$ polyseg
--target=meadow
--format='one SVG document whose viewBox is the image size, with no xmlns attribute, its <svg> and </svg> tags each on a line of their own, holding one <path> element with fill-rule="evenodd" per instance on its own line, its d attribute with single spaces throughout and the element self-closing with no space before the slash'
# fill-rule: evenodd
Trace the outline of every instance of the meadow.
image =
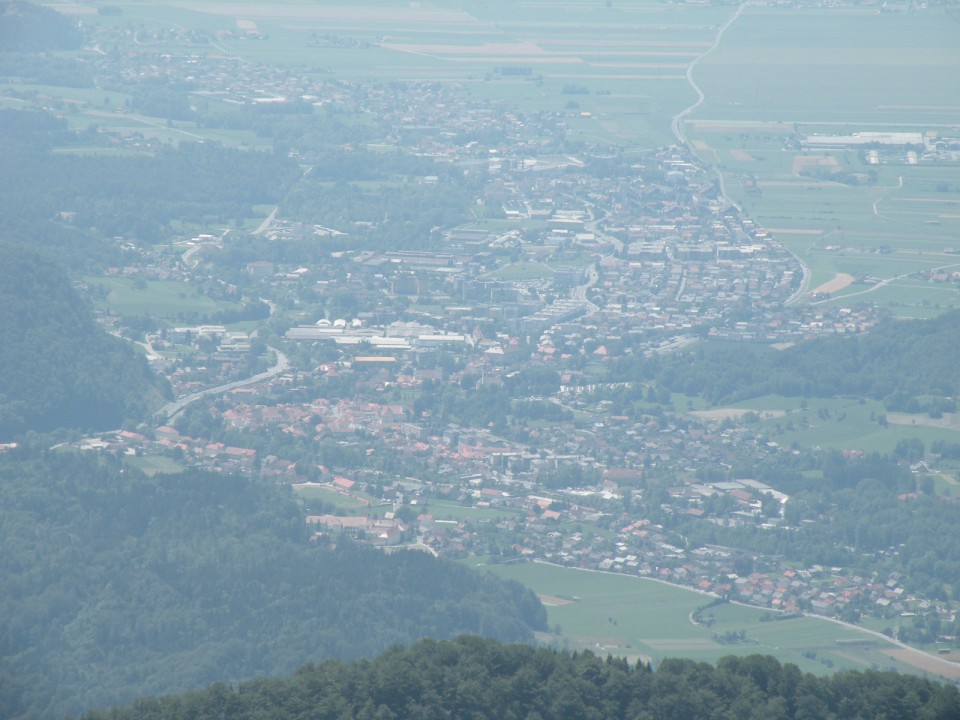
<svg viewBox="0 0 960 720">
<path fill-rule="evenodd" d="M 176 281 L 138 281 L 126 278 L 98 276 L 84 278 L 89 286 L 99 288 L 100 296 L 94 300 L 96 306 L 117 314 L 151 316 L 174 320 L 180 317 L 211 314 L 223 310 L 237 309 L 239 303 L 216 300 L 197 292 L 195 288 L 189 284 Z"/>
<path fill-rule="evenodd" d="M 125 456 L 124 462 L 150 476 L 158 474 L 172 474 L 177 473 L 183 470 L 183 466 L 171 458 L 165 456 L 155 455 L 146 455 L 142 456 Z"/>
<path fill-rule="evenodd" d="M 710 627 L 694 624 L 691 614 L 714 598 L 698 592 L 652 580 L 616 574 L 593 572 L 536 563 L 487 566 L 495 575 L 520 581 L 539 594 L 548 610 L 548 620 L 554 631 L 540 640 L 572 649 L 588 649 L 601 655 L 612 654 L 657 662 L 668 657 L 687 657 L 711 663 L 726 655 L 767 654 L 795 664 L 808 673 L 823 674 L 844 669 L 889 669 L 916 674 L 919 670 L 885 653 L 896 647 L 884 639 L 853 627 L 810 616 L 777 621 L 761 620 L 766 610 L 728 603 L 704 609 L 701 616 L 712 619 Z M 744 632 L 747 642 L 727 643 L 717 640 L 727 634 Z"/>
<path fill-rule="evenodd" d="M 699 406 L 692 407 L 694 414 L 719 419 L 728 418 L 740 424 L 745 424 L 785 447 L 794 446 L 858 450 L 888 454 L 901 440 L 919 438 L 928 449 L 936 441 L 956 442 L 959 425 L 952 423 L 946 414 L 943 419 L 935 421 L 925 415 L 911 415 L 886 412 L 879 401 L 838 398 L 834 399 L 790 397 L 771 395 L 740 402 L 728 407 L 707 409 Z M 745 415 L 745 411 L 752 411 L 755 416 Z M 685 409 L 678 405 L 678 411 Z"/>
</svg>

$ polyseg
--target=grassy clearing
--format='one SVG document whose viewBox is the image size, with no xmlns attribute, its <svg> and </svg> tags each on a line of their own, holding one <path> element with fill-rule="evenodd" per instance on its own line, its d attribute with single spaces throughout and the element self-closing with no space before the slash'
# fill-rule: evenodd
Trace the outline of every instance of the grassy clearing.
<svg viewBox="0 0 960 720">
<path fill-rule="evenodd" d="M 960 497 L 960 470 L 954 469 L 950 471 L 941 471 L 933 476 L 935 492 L 939 495 L 953 498 Z"/>
<path fill-rule="evenodd" d="M 140 282 L 126 278 L 104 277 L 88 277 L 84 279 L 90 286 L 102 287 L 103 297 L 94 301 L 97 306 L 122 315 L 149 315 L 169 319 L 176 319 L 181 316 L 204 315 L 238 307 L 236 303 L 214 300 L 204 295 L 198 295 L 190 284 L 173 281 L 150 281 Z"/>
<path fill-rule="evenodd" d="M 693 625 L 690 614 L 711 599 L 694 591 L 628 576 L 589 572 L 540 564 L 492 565 L 489 570 L 500 576 L 521 581 L 540 595 L 550 598 L 547 608 L 550 625 L 560 625 L 560 633 L 547 636 L 545 640 L 575 649 L 590 649 L 597 653 L 649 658 L 655 662 L 670 657 L 687 657 L 711 663 L 728 654 L 771 654 L 783 662 L 793 662 L 809 673 L 824 674 L 843 669 L 895 668 L 902 672 L 918 672 L 913 668 L 893 660 L 879 651 L 889 643 L 852 628 L 811 617 L 762 623 L 763 610 L 728 604 L 709 608 L 703 615 L 713 619 L 712 627 Z M 713 637 L 744 630 L 749 643 L 722 644 Z M 863 640 L 865 645 L 838 645 L 837 641 Z"/>
<path fill-rule="evenodd" d="M 325 487 L 314 485 L 294 485 L 293 490 L 296 495 L 305 501 L 308 506 L 310 501 L 319 501 L 337 508 L 348 514 L 365 514 L 370 507 L 370 500 L 359 496 L 338 492 Z"/>
<path fill-rule="evenodd" d="M 145 456 L 126 456 L 124 460 L 127 464 L 141 471 L 147 475 L 166 474 L 172 474 L 180 472 L 184 469 L 183 466 L 171 458 L 163 456 L 153 455 Z"/>
<path fill-rule="evenodd" d="M 798 446 L 861 450 L 868 452 L 890 453 L 900 440 L 918 437 L 928 448 L 934 441 L 960 442 L 960 430 L 950 427 L 939 427 L 929 422 L 925 415 L 904 416 L 904 421 L 880 423 L 887 414 L 881 402 L 843 399 L 808 399 L 778 396 L 766 396 L 735 404 L 730 410 L 752 410 L 763 418 L 766 412 L 770 418 L 751 422 L 750 426 L 784 447 Z M 741 417 L 735 421 L 741 424 L 747 421 Z M 718 412 L 724 409 L 713 409 Z"/>
</svg>

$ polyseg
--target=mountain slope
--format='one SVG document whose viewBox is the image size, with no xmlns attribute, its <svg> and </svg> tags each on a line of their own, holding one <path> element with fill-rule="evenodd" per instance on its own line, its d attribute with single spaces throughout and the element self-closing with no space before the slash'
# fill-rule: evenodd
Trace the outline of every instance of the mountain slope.
<svg viewBox="0 0 960 720">
<path fill-rule="evenodd" d="M 106 429 L 119 427 L 125 419 L 142 419 L 160 398 L 160 381 L 152 374 L 145 360 L 124 341 L 109 335 L 93 321 L 91 314 L 57 266 L 36 253 L 14 245 L 0 244 L 0 414 L 0 439 L 30 430 L 47 431 L 57 428 Z"/>
<path fill-rule="evenodd" d="M 149 478 L 107 458 L 24 448 L 0 456 L 0 700 L 0 718 L 54 718 L 146 694 L 177 692 L 211 683 L 290 672 L 309 660 L 364 657 L 425 636 L 445 638 L 469 631 L 511 641 L 532 639 L 532 629 L 545 629 L 546 612 L 532 593 L 522 587 L 419 552 L 385 553 L 345 543 L 331 550 L 310 545 L 302 512 L 287 490 L 245 478 L 195 472 Z"/>
</svg>

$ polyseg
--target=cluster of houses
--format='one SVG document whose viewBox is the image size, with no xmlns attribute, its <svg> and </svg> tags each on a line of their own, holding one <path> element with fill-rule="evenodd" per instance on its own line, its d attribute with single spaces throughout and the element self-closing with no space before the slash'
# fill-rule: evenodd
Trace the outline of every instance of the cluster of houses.
<svg viewBox="0 0 960 720">
<path fill-rule="evenodd" d="M 787 496 L 756 480 L 684 482 L 658 498 L 646 492 L 646 468 L 607 467 L 595 458 L 561 454 L 574 443 L 534 453 L 482 429 L 454 428 L 437 437 L 419 436 L 404 407 L 344 400 L 333 402 L 320 400 L 308 406 L 238 404 L 223 413 L 225 422 L 244 430 L 275 425 L 292 434 L 302 434 L 308 426 L 317 437 L 347 438 L 345 445 L 367 447 L 366 452 L 415 454 L 436 470 L 418 478 L 398 479 L 372 469 L 331 470 L 323 466 L 311 468 L 254 450 L 189 437 L 166 425 L 144 434 L 124 431 L 79 443 L 86 449 L 135 455 L 164 454 L 180 462 L 217 471 L 255 473 L 296 488 L 318 487 L 351 500 L 354 511 L 309 515 L 305 521 L 317 535 L 349 534 L 381 547 L 413 542 L 432 553 L 456 558 L 477 555 L 545 561 L 568 566 L 650 577 L 786 613 L 803 611 L 850 618 L 867 612 L 892 618 L 934 610 L 946 618 L 951 612 L 905 592 L 899 576 L 862 578 L 837 568 L 803 567 L 722 546 L 681 547 L 676 535 L 647 518 L 650 503 L 661 502 L 660 512 L 685 514 L 708 521 L 773 528 L 782 527 Z M 541 483 L 544 471 L 572 463 L 585 470 L 579 485 L 548 488 Z M 673 427 L 673 432 L 697 436 L 701 452 L 714 433 L 705 425 L 697 429 Z M 468 519 L 447 519 L 449 504 L 472 506 L 475 513 Z M 357 431 L 381 433 L 376 449 L 357 440 Z M 402 520 L 392 511 L 405 507 L 416 510 L 409 520 Z M 720 434 L 727 443 L 738 434 L 728 428 Z M 691 444 L 675 459 L 689 462 Z M 780 449 L 767 444 L 753 448 L 776 452 Z M 660 463 L 670 459 L 669 451 L 658 455 Z"/>
</svg>

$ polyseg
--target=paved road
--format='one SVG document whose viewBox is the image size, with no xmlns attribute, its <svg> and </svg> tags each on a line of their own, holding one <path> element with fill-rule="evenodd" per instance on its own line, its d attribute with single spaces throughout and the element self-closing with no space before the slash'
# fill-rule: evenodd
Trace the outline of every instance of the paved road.
<svg viewBox="0 0 960 720">
<path fill-rule="evenodd" d="M 246 379 L 235 381 L 193 393 L 168 404 L 157 411 L 156 416 L 164 418 L 165 422 L 170 422 L 186 407 L 202 398 L 225 393 L 237 388 L 255 384 L 276 376 L 286 371 L 290 364 L 286 355 L 276 348 L 272 347 L 268 348 L 276 354 L 276 362 L 270 369 Z"/>
<path fill-rule="evenodd" d="M 274 221 L 280 208 L 278 206 L 273 208 L 273 209 L 270 213 L 252 233 L 254 235 L 260 235 L 268 230 Z"/>
<path fill-rule="evenodd" d="M 693 73 L 697 64 L 719 47 L 723 37 L 728 28 L 740 17 L 747 3 L 743 3 L 737 9 L 735 13 L 720 26 L 712 44 L 700 55 L 695 58 L 688 66 L 686 72 L 686 78 L 688 83 L 697 95 L 697 100 L 691 105 L 680 112 L 672 118 L 671 129 L 679 144 L 689 145 L 682 128 L 684 118 L 697 109 L 703 102 L 706 97 L 693 78 Z"/>
<path fill-rule="evenodd" d="M 587 297 L 587 293 L 591 287 L 595 285 L 599 279 L 599 274 L 594 266 L 592 265 L 587 268 L 587 281 L 583 284 L 577 286 L 571 290 L 571 299 L 585 304 L 590 307 L 592 312 L 596 313 L 600 312 L 600 308 Z"/>
</svg>

